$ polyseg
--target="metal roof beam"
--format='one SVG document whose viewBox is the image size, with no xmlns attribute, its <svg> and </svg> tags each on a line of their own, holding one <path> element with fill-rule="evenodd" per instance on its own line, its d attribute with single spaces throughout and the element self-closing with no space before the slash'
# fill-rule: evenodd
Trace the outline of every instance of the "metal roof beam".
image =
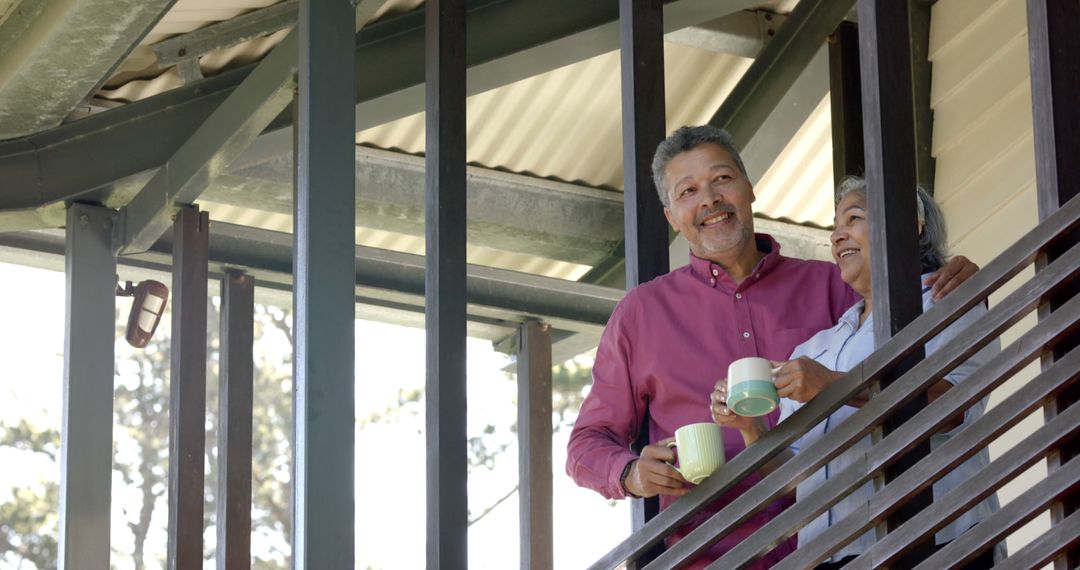
<svg viewBox="0 0 1080 570">
<path fill-rule="evenodd" d="M 0 139 L 19 137 L 57 126 L 80 102 L 95 91 L 147 33 L 174 4 L 176 0 L 148 0 L 137 2 L 119 2 L 104 0 L 75 0 L 64 2 L 41 0 L 23 0 L 0 24 Z"/>
<path fill-rule="evenodd" d="M 113 109 L 50 130 L 0 144 L 0 174 L 6 182 L 0 195 L 0 210 L 34 208 L 59 200 L 67 200 L 149 169 L 162 166 L 255 66 L 249 66 L 205 79 L 117 109 Z M 613 50 L 618 48 L 617 4 L 571 0 L 521 0 L 497 2 L 473 0 L 467 26 L 468 94 L 478 93 Z M 372 23 L 357 33 L 357 128 L 377 125 L 423 110 L 423 10 Z M 672 31 L 751 7 L 755 0 L 675 0 L 665 4 L 665 31 Z M 246 165 L 291 151 L 291 133 L 281 130 L 262 137 L 238 159 Z M 276 130 L 291 122 L 291 114 L 283 113 L 271 125 Z M 147 141 L 146 132 L 157 136 Z"/>
<path fill-rule="evenodd" d="M 249 40 L 267 35 L 295 25 L 297 20 L 299 0 L 287 0 L 282 2 L 203 27 L 193 31 L 166 39 L 154 44 L 153 49 L 159 66 L 169 66 L 178 64 L 184 61 L 195 59 L 217 50 Z"/>
<path fill-rule="evenodd" d="M 290 33 L 204 122 L 124 208 L 121 253 L 128 254 L 148 249 L 172 224 L 172 218 L 181 205 L 193 203 L 207 186 L 266 126 L 291 100 L 296 83 L 297 53 L 297 33 Z"/>
<path fill-rule="evenodd" d="M 488 326 L 497 325 L 506 333 L 528 318 L 540 320 L 562 330 L 599 334 L 623 292 L 617 289 L 475 265 L 467 265 L 467 306 L 470 323 Z M 259 288 L 285 292 L 292 291 L 293 235 L 213 221 L 209 246 L 211 278 L 221 278 L 229 268 L 242 268 L 255 278 Z M 369 247 L 357 246 L 356 251 L 356 299 L 358 303 L 414 313 L 416 319 L 407 323 L 422 327 L 424 285 L 424 257 Z M 0 232 L 0 257 L 10 262 L 63 270 L 64 230 L 35 230 L 16 232 Z M 122 267 L 171 272 L 172 235 L 168 232 L 146 252 L 118 258 Z"/>
<path fill-rule="evenodd" d="M 587 265 L 595 263 L 613 250 L 622 238 L 622 193 L 476 167 L 467 167 L 468 239 L 471 244 Z M 411 155 L 357 146 L 355 163 L 357 226 L 417 236 L 424 236 L 424 158 Z M 285 214 L 292 214 L 292 157 L 287 155 L 229 172 L 202 195 L 207 200 L 238 206 L 257 204 L 260 209 Z"/>
<path fill-rule="evenodd" d="M 665 41 L 715 52 L 750 58 L 755 58 L 775 34 L 776 30 L 787 20 L 787 16 L 764 11 L 747 11 L 738 12 L 707 22 L 691 26 L 665 34 Z"/>
<path fill-rule="evenodd" d="M 286 0 L 277 4 L 249 12 L 236 17 L 203 27 L 188 33 L 172 37 L 154 44 L 153 51 L 160 66 L 182 65 L 217 50 L 232 46 L 253 39 L 265 36 L 296 25 L 297 21 L 299 0 Z M 369 22 L 388 0 L 359 0 L 356 4 L 356 30 L 360 29 Z"/>
<path fill-rule="evenodd" d="M 804 0 L 799 2 L 768 45 L 761 52 L 708 123 L 727 130 L 745 149 L 764 123 L 824 44 L 826 37 L 844 20 L 855 0 Z"/>
</svg>

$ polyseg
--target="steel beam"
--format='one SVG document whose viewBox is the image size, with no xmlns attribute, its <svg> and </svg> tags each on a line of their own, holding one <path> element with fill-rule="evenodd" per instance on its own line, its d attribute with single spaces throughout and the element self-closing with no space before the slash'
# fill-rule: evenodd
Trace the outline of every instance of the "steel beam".
<svg viewBox="0 0 1080 570">
<path fill-rule="evenodd" d="M 175 65 L 183 61 L 197 59 L 214 51 L 246 41 L 268 35 L 295 25 L 297 20 L 299 0 L 285 0 L 285 1 L 200 28 L 194 31 L 172 37 L 154 44 L 153 49 L 158 65 L 165 67 Z"/>
<path fill-rule="evenodd" d="M 146 34 L 174 4 L 176 0 L 150 0 L 135 3 L 113 2 L 101 0 L 72 0 L 61 2 L 42 0 L 23 0 L 10 9 L 0 25 L 0 139 L 19 137 L 57 126 L 83 100 L 94 93 Z"/>
<path fill-rule="evenodd" d="M 471 334 L 494 340 L 514 330 L 526 319 L 542 320 L 559 330 L 599 334 L 624 291 L 617 289 L 481 266 L 467 265 L 467 295 Z M 212 276 L 220 279 L 228 268 L 243 268 L 259 282 L 259 291 L 276 292 L 275 299 L 285 299 L 281 294 L 293 291 L 292 259 L 293 235 L 221 223 L 215 223 L 210 240 L 210 260 Z M 354 301 L 366 305 L 411 312 L 419 316 L 377 314 L 381 318 L 394 318 L 403 325 L 420 326 L 424 303 L 424 257 L 368 247 L 356 247 Z M 59 270 L 63 269 L 64 235 L 59 230 L 38 230 L 25 232 L 0 232 L 0 255 L 7 261 Z M 123 267 L 159 272 L 169 272 L 173 239 L 167 234 L 149 252 L 119 258 Z"/>
<path fill-rule="evenodd" d="M 829 92 L 828 49 L 821 44 L 791 85 L 772 109 L 762 109 L 765 115 L 756 131 L 746 140 L 737 139 L 744 165 L 751 176 L 761 178 L 786 148 Z M 807 50 L 816 50 L 812 46 Z"/>
<path fill-rule="evenodd" d="M 467 236 L 469 244 L 589 265 L 598 262 L 615 249 L 622 238 L 622 193 L 476 167 L 467 167 Z M 406 154 L 364 147 L 355 147 L 356 211 L 358 226 L 417 236 L 424 236 L 424 158 Z M 291 158 L 281 157 L 232 171 L 203 194 L 207 200 L 244 207 L 256 204 L 263 210 L 284 213 L 292 212 Z"/>
<path fill-rule="evenodd" d="M 61 437 L 58 568 L 72 570 L 109 568 L 110 564 L 111 490 L 113 450 L 112 443 L 115 317 L 116 261 L 113 246 L 115 211 L 90 205 L 74 204 L 68 209 L 64 248 L 66 292 L 63 409 Z"/>
<path fill-rule="evenodd" d="M 124 231 L 121 254 L 143 251 L 156 241 L 170 224 L 173 216 L 181 205 L 193 203 L 207 186 L 270 122 L 291 100 L 295 85 L 296 61 L 296 34 L 292 33 L 285 38 L 206 120 L 134 197 L 124 210 Z"/>
<path fill-rule="evenodd" d="M 251 539 L 252 473 L 254 300 L 255 286 L 253 278 L 241 271 L 229 270 L 221 281 L 221 302 L 219 380 L 217 514 L 216 525 L 217 529 L 216 556 L 218 570 L 249 570 L 251 566 Z"/>
<path fill-rule="evenodd" d="M 550 326 L 534 321 L 527 321 L 520 326 L 517 356 L 519 471 L 520 568 L 524 570 L 549 570 L 553 568 L 552 418 L 552 382 L 551 331 Z"/>
<path fill-rule="evenodd" d="M 209 218 L 207 212 L 199 212 L 197 207 L 189 206 L 180 210 L 174 224 L 173 241 L 172 320 L 169 419 L 169 446 L 168 539 L 167 566 L 169 570 L 203 567 L 204 485 L 204 453 L 205 449 L 208 273 L 208 248 Z"/>
<path fill-rule="evenodd" d="M 756 57 L 786 19 L 786 15 L 775 14 L 770 12 L 748 10 L 735 13 L 707 22 L 691 26 L 665 34 L 664 40 L 668 42 L 726 54 L 749 58 Z"/>
<path fill-rule="evenodd" d="M 255 68 L 254 64 L 43 132 L 0 143 L 0 172 L 6 187 L 17 191 L 0 193 L 0 210 L 38 207 L 59 200 L 66 200 L 165 163 L 227 96 Z M 473 0 L 469 5 L 468 95 L 478 93 L 608 52 L 618 47 L 616 5 L 607 3 L 572 0 L 523 0 L 515 1 Z M 355 37 L 356 74 L 369 79 L 359 84 L 355 93 L 357 130 L 423 111 L 423 9 L 366 25 Z M 754 6 L 755 0 L 676 0 L 665 4 L 665 30 L 672 31 Z M 265 134 L 237 160 L 245 165 L 288 153 L 292 145 L 290 133 L 279 130 L 277 135 Z M 292 121 L 287 112 L 272 123 L 270 129 L 282 129 Z M 146 138 L 147 131 L 159 134 L 152 141 Z"/>
<path fill-rule="evenodd" d="M 296 127 L 297 196 L 295 202 L 295 363 L 295 428 L 293 558 L 296 569 L 348 568 L 354 566 L 355 438 L 355 364 L 354 261 L 355 201 L 353 168 L 355 135 L 351 119 L 355 110 L 354 21 L 353 6 L 344 1 L 301 0 L 299 20 L 300 77 Z"/>
<path fill-rule="evenodd" d="M 260 9 L 158 42 L 153 48 L 159 66 L 171 66 L 195 60 L 214 51 L 277 32 L 296 25 L 298 15 L 299 0 L 287 0 Z M 355 30 L 359 30 L 370 21 L 388 0 L 356 0 Z"/>
<path fill-rule="evenodd" d="M 724 129 L 745 146 L 756 134 L 767 117 L 818 51 L 826 38 L 844 18 L 855 0 L 811 0 L 799 2 L 768 45 L 764 48 L 708 123 Z"/>
<path fill-rule="evenodd" d="M 864 142 L 866 166 L 868 213 L 873 254 L 871 259 L 875 347 L 880 347 L 922 313 L 916 210 L 916 171 L 910 39 L 907 3 L 893 0 L 858 0 Z M 932 503 L 932 492 L 928 489 L 909 500 L 887 519 L 886 530 L 890 532 Z M 885 482 L 890 482 L 930 453 L 929 440 L 917 445 L 884 471 Z M 927 405 L 927 396 L 922 392 L 884 422 L 883 431 L 887 436 Z M 924 350 L 918 349 L 880 382 L 883 389 L 924 358 Z M 910 567 L 933 553 L 933 544 L 924 543 L 913 548 L 899 566 Z"/>
<path fill-rule="evenodd" d="M 466 13 L 464 0 L 427 0 L 426 5 L 426 199 L 425 203 L 426 235 L 425 276 L 426 379 L 427 517 L 427 569 L 465 569 L 468 565 L 467 435 L 466 426 L 466 231 L 466 109 Z"/>
<path fill-rule="evenodd" d="M 1080 192 L 1080 169 L 1075 158 L 1080 152 L 1080 109 L 1075 105 L 1080 93 L 1080 72 L 1076 55 L 1080 50 L 1080 37 L 1075 32 L 1080 23 L 1080 3 L 1044 0 L 1027 0 L 1029 49 L 1039 218 L 1042 222 Z M 1054 294 L 1039 310 L 1040 319 L 1047 318 L 1080 292 L 1080 285 L 1073 283 Z M 1080 387 L 1074 385 L 1045 406 L 1045 414 L 1048 420 L 1080 401 Z M 1039 270 L 1060 256 L 1080 240 L 1080 230 L 1065 235 L 1042 255 L 1037 264 Z M 1080 508 L 1080 497 L 1074 492 L 1053 504 L 1051 511 L 1053 524 L 1060 525 Z M 1080 453 L 1080 444 L 1074 439 L 1048 458 L 1048 466 L 1051 473 L 1057 471 Z M 1080 344 L 1080 335 L 1074 334 L 1065 339 L 1042 359 L 1044 369 Z M 1074 545 L 1055 560 L 1055 568 L 1080 567 L 1080 548 Z"/>
</svg>

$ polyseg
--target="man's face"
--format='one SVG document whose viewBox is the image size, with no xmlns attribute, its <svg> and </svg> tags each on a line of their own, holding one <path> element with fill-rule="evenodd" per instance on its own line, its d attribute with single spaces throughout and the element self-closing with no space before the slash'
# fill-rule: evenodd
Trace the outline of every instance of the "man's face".
<svg viewBox="0 0 1080 570">
<path fill-rule="evenodd" d="M 683 234 L 689 243 L 692 252 L 698 257 L 720 262 L 744 254 L 747 248 L 755 248 L 751 205 L 755 198 L 750 181 L 739 170 L 732 156 L 718 145 L 707 143 L 675 156 L 667 165 L 665 183 L 670 204 L 663 212 L 674 230 Z"/>
</svg>

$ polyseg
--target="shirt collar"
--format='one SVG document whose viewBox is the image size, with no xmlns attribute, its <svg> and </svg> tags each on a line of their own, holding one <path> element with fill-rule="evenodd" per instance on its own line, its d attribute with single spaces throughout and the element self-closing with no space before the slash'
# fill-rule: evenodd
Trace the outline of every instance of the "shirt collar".
<svg viewBox="0 0 1080 570">
<path fill-rule="evenodd" d="M 744 288 L 757 281 L 774 269 L 781 262 L 782 258 L 779 252 L 781 246 L 770 234 L 756 233 L 755 238 L 757 249 L 766 253 L 764 257 L 759 261 L 753 272 L 738 288 Z M 690 266 L 692 274 L 699 280 L 711 287 L 721 284 L 731 289 L 737 289 L 735 284 L 721 266 L 709 260 L 698 257 L 690 252 Z"/>
<path fill-rule="evenodd" d="M 856 331 L 859 327 L 859 316 L 865 306 L 865 299 L 861 299 L 850 308 L 838 319 L 838 323 L 847 325 Z M 920 286 L 921 284 L 921 293 L 925 296 L 932 288 L 922 284 L 923 280 L 933 273 L 928 272 L 921 275 Z M 872 313 L 867 316 L 867 320 L 864 324 L 872 324 Z"/>
<path fill-rule="evenodd" d="M 853 330 L 858 330 L 860 326 L 859 317 L 865 306 L 865 299 L 861 299 L 847 310 L 843 314 L 838 320 L 838 324 L 844 325 L 849 327 Z M 867 320 L 865 324 L 872 324 L 872 315 L 868 315 Z"/>
</svg>

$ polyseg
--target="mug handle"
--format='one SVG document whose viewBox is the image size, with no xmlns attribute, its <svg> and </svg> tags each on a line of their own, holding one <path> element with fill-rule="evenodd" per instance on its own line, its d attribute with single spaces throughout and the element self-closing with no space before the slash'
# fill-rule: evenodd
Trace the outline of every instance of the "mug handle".
<svg viewBox="0 0 1080 570">
<path fill-rule="evenodd" d="M 671 441 L 664 445 L 669 449 L 673 449 L 677 447 L 676 441 Z M 682 471 L 677 467 L 675 466 L 674 461 L 664 461 L 669 465 L 670 465 L 678 472 L 682 475 Z"/>
</svg>

